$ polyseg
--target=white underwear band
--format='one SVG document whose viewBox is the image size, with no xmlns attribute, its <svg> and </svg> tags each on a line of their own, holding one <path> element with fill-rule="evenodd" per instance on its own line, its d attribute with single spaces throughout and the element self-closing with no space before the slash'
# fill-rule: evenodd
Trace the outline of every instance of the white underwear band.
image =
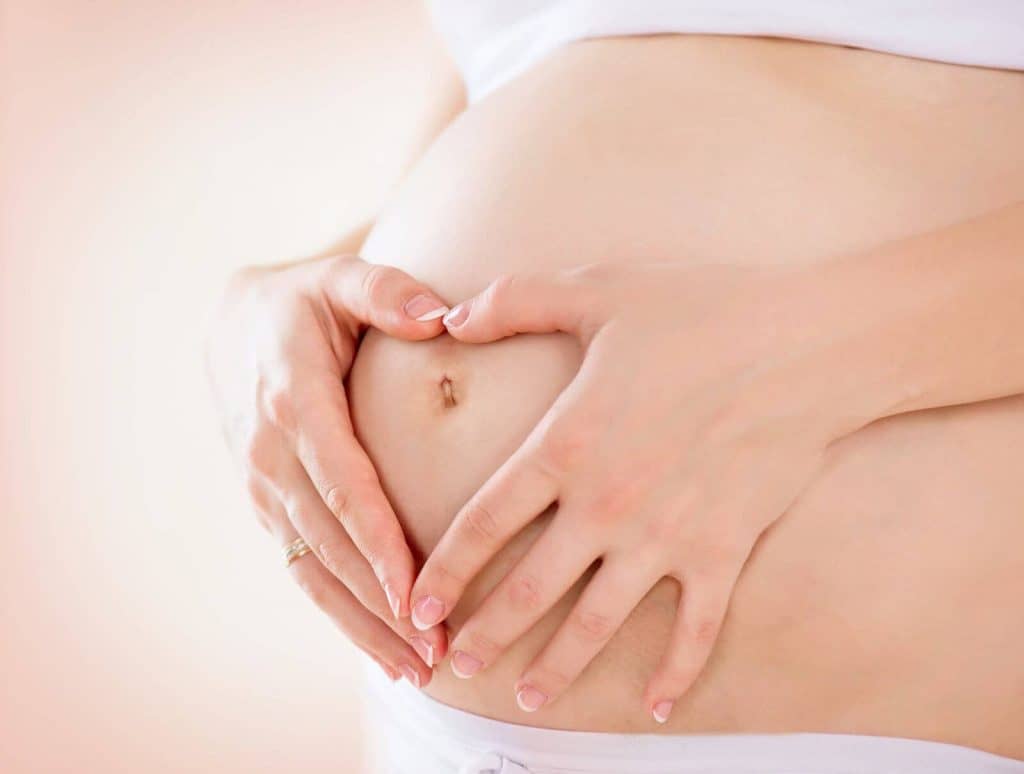
<svg viewBox="0 0 1024 774">
<path fill-rule="evenodd" d="M 372 774 L 1024 774 L 1024 762 L 950 744 L 899 738 L 817 733 L 684 735 L 595 733 L 537 728 L 493 720 L 444 705 L 402 681 L 393 685 L 368 658 L 370 752 Z"/>
</svg>

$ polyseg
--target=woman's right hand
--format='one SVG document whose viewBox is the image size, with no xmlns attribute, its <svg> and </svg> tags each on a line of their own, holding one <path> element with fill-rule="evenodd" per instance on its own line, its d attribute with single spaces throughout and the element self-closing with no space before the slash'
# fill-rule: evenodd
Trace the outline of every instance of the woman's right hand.
<svg viewBox="0 0 1024 774">
<path fill-rule="evenodd" d="M 433 291 L 396 268 L 369 264 L 356 257 L 335 257 L 278 267 L 245 269 L 234 275 L 207 344 L 207 366 L 230 447 L 243 466 L 249 493 L 263 525 L 283 546 L 301 536 L 313 552 L 293 561 L 288 569 L 303 589 L 357 646 L 373 657 L 394 680 L 400 673 L 416 685 L 425 685 L 448 646 L 443 625 L 420 633 L 409 622 L 409 595 L 416 571 L 404 533 L 381 487 L 372 464 L 353 434 L 343 382 L 352 364 L 362 331 L 369 325 L 401 339 L 430 339 L 445 330 L 440 319 L 448 309 Z"/>
</svg>

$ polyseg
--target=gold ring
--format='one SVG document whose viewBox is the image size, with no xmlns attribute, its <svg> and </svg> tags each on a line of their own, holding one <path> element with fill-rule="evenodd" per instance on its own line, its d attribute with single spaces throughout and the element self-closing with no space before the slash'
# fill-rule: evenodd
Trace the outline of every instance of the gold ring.
<svg viewBox="0 0 1024 774">
<path fill-rule="evenodd" d="M 282 550 L 283 561 L 286 568 L 290 566 L 293 561 L 311 552 L 311 549 L 303 538 L 299 537 L 284 546 Z"/>
</svg>

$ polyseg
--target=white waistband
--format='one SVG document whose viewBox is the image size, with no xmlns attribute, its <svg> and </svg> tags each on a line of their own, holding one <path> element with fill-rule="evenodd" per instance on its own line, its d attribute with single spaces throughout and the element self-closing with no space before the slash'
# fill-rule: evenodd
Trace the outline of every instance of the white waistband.
<svg viewBox="0 0 1024 774">
<path fill-rule="evenodd" d="M 950 744 L 899 738 L 816 733 L 667 735 L 661 734 L 619 734 L 555 730 L 512 724 L 483 717 L 442 704 L 404 682 L 391 684 L 373 663 L 368 673 L 372 730 L 376 736 L 374 774 L 1024 774 L 1024 762 Z"/>
</svg>

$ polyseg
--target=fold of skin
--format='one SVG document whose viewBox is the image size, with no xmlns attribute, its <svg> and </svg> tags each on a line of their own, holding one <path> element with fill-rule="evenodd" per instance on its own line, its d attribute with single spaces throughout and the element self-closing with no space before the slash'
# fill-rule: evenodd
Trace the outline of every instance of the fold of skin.
<svg viewBox="0 0 1024 774">
<path fill-rule="evenodd" d="M 362 252 L 367 259 L 401 266 L 454 302 L 478 290 L 498 274 L 614 260 L 779 264 L 821 261 L 969 217 L 1024 197 L 1024 75 L 950 66 L 821 45 L 763 40 L 670 36 L 596 41 L 570 46 L 463 114 L 435 144 L 379 220 Z M 1024 661 L 1024 617 L 1017 614 L 1024 589 L 1024 488 L 1018 483 L 1024 432 L 1024 397 L 918 412 L 876 422 L 833 446 L 825 469 L 784 518 L 761 539 L 738 584 L 724 629 L 706 672 L 661 728 L 654 726 L 639 697 L 665 646 L 680 590 L 672 581 L 658 584 L 566 696 L 528 716 L 517 709 L 512 684 L 565 615 L 575 591 L 491 668 L 464 682 L 442 664 L 428 691 L 445 702 L 493 717 L 541 726 L 644 732 L 821 731 L 909 736 L 954 742 L 1024 759 Z M 416 549 L 424 557 L 460 506 L 513 450 L 572 376 L 579 361 L 578 347 L 567 336 L 523 336 L 489 345 L 462 345 L 447 337 L 415 345 L 368 333 L 348 383 L 353 420 Z M 543 527 L 548 514 L 529 527 L 487 568 L 450 620 L 456 627 Z"/>
</svg>

